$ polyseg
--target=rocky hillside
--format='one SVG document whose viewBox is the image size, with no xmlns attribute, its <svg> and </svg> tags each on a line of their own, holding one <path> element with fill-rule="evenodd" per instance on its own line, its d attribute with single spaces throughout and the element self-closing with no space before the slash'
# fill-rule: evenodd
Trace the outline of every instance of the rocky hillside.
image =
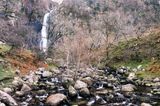
<svg viewBox="0 0 160 106">
<path fill-rule="evenodd" d="M 159 106 L 160 104 L 160 41 L 160 0 L 63 0 L 63 2 L 55 0 L 0 0 L 0 84 L 0 106 Z M 48 51 L 45 53 L 41 53 L 40 48 L 39 49 L 40 44 Z M 48 47 L 42 41 L 43 38 Z M 44 36 L 42 33 L 44 29 Z"/>
<path fill-rule="evenodd" d="M 107 36 L 111 36 L 112 40 L 113 39 L 119 40 L 122 36 L 123 38 L 127 35 L 131 36 L 135 36 L 142 33 L 149 28 L 159 25 L 160 15 L 159 16 L 160 11 L 159 4 L 158 0 L 134 0 L 130 1 L 130 0 L 125 1 L 121 0 L 112 1 L 100 0 L 102 1 L 96 0 L 64 0 L 62 4 L 59 6 L 50 0 L 38 0 L 40 1 L 34 0 L 4 0 L 0 2 L 0 14 L 1 26 L 0 39 L 13 45 L 32 49 L 36 49 L 39 41 L 39 33 L 41 29 L 42 21 L 44 15 L 49 8 L 51 9 L 56 8 L 53 12 L 53 17 L 51 20 L 50 37 L 50 41 L 52 45 L 58 38 L 62 36 L 79 35 L 93 36 L 96 38 L 92 41 L 92 45 L 98 47 L 96 46 L 102 45 L 102 42 L 107 39 Z M 15 38 L 19 38 L 18 40 Z"/>
</svg>

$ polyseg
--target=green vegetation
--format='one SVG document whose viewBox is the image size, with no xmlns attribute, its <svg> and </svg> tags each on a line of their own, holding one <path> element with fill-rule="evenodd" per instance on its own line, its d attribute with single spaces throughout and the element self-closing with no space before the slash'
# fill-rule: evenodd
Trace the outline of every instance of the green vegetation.
<svg viewBox="0 0 160 106">
<path fill-rule="evenodd" d="M 4 44 L 0 44 L 0 54 L 2 54 L 10 50 L 11 48 L 11 46 Z"/>
<path fill-rule="evenodd" d="M 133 38 L 127 41 L 124 41 L 120 42 L 116 45 L 112 45 L 112 47 L 110 47 L 108 54 L 101 64 L 100 67 L 104 67 L 107 65 L 112 66 L 117 68 L 123 66 L 128 67 L 132 68 L 130 69 L 136 68 L 140 65 L 147 71 L 142 71 L 137 73 L 138 77 L 141 77 L 147 79 L 158 77 L 160 76 L 160 65 L 159 59 L 160 61 L 160 54 L 159 56 L 160 50 L 160 32 L 159 30 L 151 33 L 149 35 L 136 38 Z"/>
<path fill-rule="evenodd" d="M 0 47 L 0 55 L 1 53 L 0 58 L 0 87 L 4 86 L 3 85 L 4 83 L 6 87 L 8 85 L 11 83 L 11 79 L 12 80 L 14 75 L 13 70 L 11 67 L 12 66 L 8 66 L 10 65 L 8 64 L 3 56 L 3 55 L 11 49 L 11 47 L 5 44 L 1 44 Z"/>
<path fill-rule="evenodd" d="M 12 78 L 13 76 L 13 72 L 11 68 L 4 68 L 1 64 L 0 66 L 0 81 L 4 80 L 5 78 L 9 79 L 7 78 Z"/>
<path fill-rule="evenodd" d="M 156 73 L 148 71 L 140 71 L 142 72 L 138 72 L 137 75 L 139 78 L 150 79 L 158 77 L 160 77 L 160 72 L 156 72 Z"/>
<path fill-rule="evenodd" d="M 147 36 L 136 38 L 131 39 L 127 41 L 120 42 L 116 45 L 114 45 L 110 48 L 109 52 L 109 56 L 105 59 L 102 61 L 105 61 L 105 64 L 113 65 L 118 66 L 120 65 L 129 66 L 133 67 L 138 65 L 139 64 L 146 66 L 153 58 L 157 60 L 159 60 L 160 58 L 160 54 L 159 56 L 160 50 L 160 32 L 158 31 L 159 32 L 154 32 Z"/>
<path fill-rule="evenodd" d="M 114 64 L 114 67 L 118 67 L 123 66 L 127 67 L 134 68 L 140 65 L 144 68 L 148 67 L 148 64 L 151 62 L 149 60 L 145 60 L 141 62 L 134 61 L 122 62 Z"/>
<path fill-rule="evenodd" d="M 13 80 L 14 74 L 12 68 L 10 67 L 5 68 L 4 66 L 0 65 L 0 87 L 10 85 L 12 78 Z M 4 84 L 6 85 L 3 85 Z"/>
</svg>

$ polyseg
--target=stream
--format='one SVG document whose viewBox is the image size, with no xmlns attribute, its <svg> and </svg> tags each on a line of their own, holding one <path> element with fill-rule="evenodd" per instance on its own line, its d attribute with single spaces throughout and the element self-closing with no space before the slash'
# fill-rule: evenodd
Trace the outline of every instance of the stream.
<svg viewBox="0 0 160 106">
<path fill-rule="evenodd" d="M 135 77 L 131 79 L 127 77 L 132 73 L 126 69 L 118 69 L 114 70 L 108 68 L 104 70 L 94 69 L 82 69 L 77 72 L 77 76 L 75 79 L 75 69 L 51 69 L 53 70 L 40 69 L 25 76 L 16 78 L 13 80 L 11 89 L 13 91 L 9 93 L 15 100 L 19 106 L 160 106 L 160 78 L 158 78 L 147 80 Z M 127 70 L 122 73 L 121 70 Z M 8 104 L 5 101 L 3 102 Z"/>
</svg>

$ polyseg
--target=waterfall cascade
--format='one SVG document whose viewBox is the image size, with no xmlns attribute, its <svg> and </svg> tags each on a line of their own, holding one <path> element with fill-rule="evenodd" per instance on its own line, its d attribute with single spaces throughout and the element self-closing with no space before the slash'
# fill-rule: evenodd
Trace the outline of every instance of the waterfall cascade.
<svg viewBox="0 0 160 106">
<path fill-rule="evenodd" d="M 45 53 L 47 51 L 48 47 L 48 34 L 49 22 L 48 24 L 50 13 L 52 12 L 49 12 L 44 15 L 43 24 L 41 32 L 41 36 L 40 49 L 41 50 Z"/>
<path fill-rule="evenodd" d="M 41 31 L 41 37 L 40 46 L 40 50 L 45 53 L 47 52 L 48 48 L 48 36 L 49 22 L 50 14 L 51 14 L 53 10 L 52 10 L 48 12 L 44 15 L 42 30 Z M 62 0 L 51 0 L 54 2 L 58 3 L 59 5 L 64 1 Z"/>
</svg>

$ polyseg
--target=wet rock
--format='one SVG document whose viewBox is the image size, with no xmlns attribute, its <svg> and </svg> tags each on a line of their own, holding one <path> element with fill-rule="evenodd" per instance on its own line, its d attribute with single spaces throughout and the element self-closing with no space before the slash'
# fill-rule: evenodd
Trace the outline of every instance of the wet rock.
<svg viewBox="0 0 160 106">
<path fill-rule="evenodd" d="M 88 88 L 83 88 L 80 90 L 80 94 L 82 97 L 86 97 L 90 95 L 90 92 Z"/>
<path fill-rule="evenodd" d="M 85 82 L 78 80 L 77 80 L 74 86 L 74 88 L 78 90 L 83 88 L 87 88 L 87 84 Z"/>
<path fill-rule="evenodd" d="M 2 91 L 0 91 L 0 101 L 2 101 L 10 106 L 18 106 L 18 105 L 14 99 L 8 94 Z"/>
<path fill-rule="evenodd" d="M 76 96 L 77 94 L 77 92 L 73 86 L 69 86 L 69 90 L 68 88 L 69 92 L 69 94 L 72 96 Z"/>
<path fill-rule="evenodd" d="M 42 74 L 42 77 L 51 77 L 52 75 L 52 73 L 48 71 L 44 71 Z"/>
<path fill-rule="evenodd" d="M 141 106 L 153 106 L 151 104 L 147 103 L 141 103 Z"/>
<path fill-rule="evenodd" d="M 97 89 L 95 90 L 99 90 L 104 89 L 103 83 L 98 81 L 96 82 L 94 82 L 92 86 L 95 88 Z"/>
<path fill-rule="evenodd" d="M 97 95 L 96 98 L 96 103 L 102 105 L 106 104 L 107 102 L 101 97 Z"/>
<path fill-rule="evenodd" d="M 25 102 L 20 103 L 21 106 L 28 106 L 29 103 Z"/>
<path fill-rule="evenodd" d="M 121 91 L 126 92 L 131 92 L 135 90 L 136 88 L 134 85 L 130 84 L 125 84 L 127 85 L 122 85 Z"/>
<path fill-rule="evenodd" d="M 23 84 L 22 89 L 21 87 L 21 92 L 25 93 L 24 94 L 30 91 L 31 91 L 31 89 L 27 84 Z"/>
<path fill-rule="evenodd" d="M 56 93 L 58 94 L 54 94 L 48 97 L 46 103 L 47 104 L 51 106 L 56 106 L 62 102 L 62 101 L 67 100 L 67 98 L 64 94 Z"/>
<path fill-rule="evenodd" d="M 3 91 L 9 94 L 13 92 L 14 91 L 10 88 L 3 88 Z"/>
<path fill-rule="evenodd" d="M 132 79 L 136 78 L 136 74 L 134 73 L 129 73 L 128 79 L 130 80 L 134 80 Z"/>
<path fill-rule="evenodd" d="M 94 105 L 96 101 L 95 98 L 92 98 L 88 101 L 87 106 L 93 106 Z"/>
</svg>

